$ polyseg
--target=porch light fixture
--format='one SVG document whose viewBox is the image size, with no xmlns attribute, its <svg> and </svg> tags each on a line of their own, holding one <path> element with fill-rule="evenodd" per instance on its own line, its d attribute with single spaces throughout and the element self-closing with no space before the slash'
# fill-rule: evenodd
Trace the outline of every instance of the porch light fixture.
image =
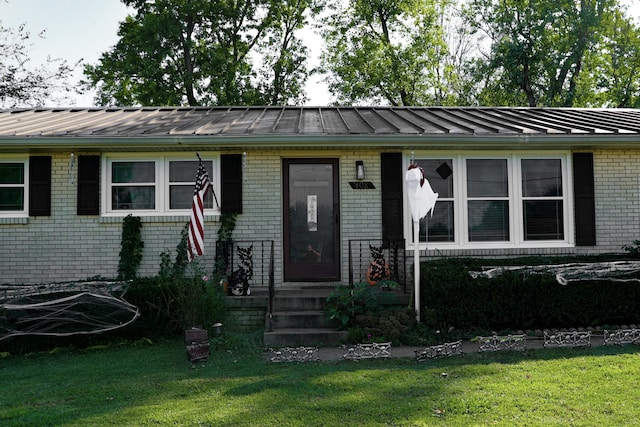
<svg viewBox="0 0 640 427">
<path fill-rule="evenodd" d="M 365 179 L 365 175 L 364 164 L 362 160 L 358 160 L 355 162 L 356 168 L 356 179 L 359 180 L 363 180 Z"/>
</svg>

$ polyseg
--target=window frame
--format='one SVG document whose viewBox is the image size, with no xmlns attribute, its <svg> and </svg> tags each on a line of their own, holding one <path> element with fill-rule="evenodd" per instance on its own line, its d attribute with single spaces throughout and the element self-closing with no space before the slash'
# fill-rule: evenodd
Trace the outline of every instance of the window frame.
<svg viewBox="0 0 640 427">
<path fill-rule="evenodd" d="M 30 183 L 29 176 L 30 178 L 29 169 L 29 156 L 2 156 L 0 159 L 0 163 L 23 163 L 23 184 L 0 184 L 3 187 L 23 187 L 23 203 L 22 210 L 0 210 L 0 218 L 23 218 L 29 216 L 29 193 Z"/>
<path fill-rule="evenodd" d="M 170 209 L 170 189 L 171 185 L 169 172 L 170 162 L 179 161 L 197 161 L 192 154 L 183 154 L 161 153 L 156 155 L 123 153 L 115 153 L 102 156 L 101 163 L 102 172 L 101 177 L 101 216 L 110 217 L 119 217 L 131 214 L 139 216 L 177 216 L 190 215 L 191 211 L 190 207 L 186 209 Z M 112 180 L 112 165 L 119 162 L 153 162 L 155 166 L 155 180 L 152 184 L 155 190 L 154 200 L 155 204 L 155 209 L 113 209 L 112 202 L 112 190 L 114 186 Z M 216 153 L 200 153 L 203 162 L 211 162 L 213 170 L 207 170 L 215 195 L 220 195 L 220 155 Z M 205 208 L 204 215 L 220 215 L 220 208 L 214 203 L 213 208 Z M 196 169 L 193 173 L 193 183 L 195 186 L 196 174 Z"/>
<path fill-rule="evenodd" d="M 502 151 L 454 153 L 441 151 L 404 153 L 404 170 L 406 171 L 413 157 L 417 161 L 431 159 L 452 159 L 453 176 L 454 242 L 419 241 L 419 250 L 434 249 L 444 250 L 451 249 L 493 249 L 571 247 L 575 246 L 574 235 L 572 161 L 571 152 L 566 150 L 560 151 L 534 151 L 512 152 Z M 467 198 L 467 166 L 465 162 L 470 159 L 507 159 L 508 191 L 509 241 L 469 241 L 468 201 L 478 199 L 477 197 Z M 523 196 L 521 164 L 523 159 L 557 159 L 561 161 L 562 196 L 549 198 L 549 200 L 562 200 L 563 230 L 564 238 L 560 240 L 525 240 L 523 201 L 530 199 Z M 408 248 L 414 247 L 413 232 L 413 220 L 409 211 L 406 191 L 404 191 L 404 233 Z M 434 210 L 438 209 L 437 201 Z"/>
</svg>

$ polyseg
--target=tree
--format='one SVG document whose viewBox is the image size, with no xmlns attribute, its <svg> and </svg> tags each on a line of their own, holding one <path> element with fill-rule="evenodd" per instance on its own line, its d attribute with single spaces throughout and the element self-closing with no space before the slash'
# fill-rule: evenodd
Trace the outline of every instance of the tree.
<svg viewBox="0 0 640 427">
<path fill-rule="evenodd" d="M 598 63 L 603 61 L 601 50 L 611 29 L 612 17 L 621 9 L 617 0 L 472 0 L 469 7 L 471 21 L 476 28 L 485 32 L 489 40 L 489 49 L 484 58 L 477 60 L 473 71 L 477 81 L 482 82 L 482 89 L 478 95 L 479 103 L 486 105 L 560 106 L 567 107 L 594 102 L 596 98 L 596 88 L 587 76 L 593 76 Z"/>
<path fill-rule="evenodd" d="M 598 106 L 636 108 L 640 108 L 640 80 L 638 76 L 640 71 L 640 29 L 619 10 L 615 10 L 605 28 L 604 39 L 599 48 L 589 51 L 587 55 L 589 62 L 595 64 L 589 74 L 585 73 L 583 86 L 593 88 L 591 96 L 579 97 L 578 104 L 586 106 Z"/>
<path fill-rule="evenodd" d="M 393 105 L 423 105 L 442 102 L 443 75 L 439 66 L 448 51 L 443 39 L 442 27 L 439 18 L 447 4 L 445 0 L 348 0 L 347 4 L 336 0 L 332 6 L 335 12 L 322 19 L 326 29 L 322 32 L 327 46 L 321 57 L 323 71 L 328 74 L 329 89 L 339 103 L 387 103 Z"/>
<path fill-rule="evenodd" d="M 297 31 L 308 26 L 307 13 L 316 14 L 322 10 L 322 3 L 308 0 L 282 0 L 274 26 L 268 37 L 260 43 L 263 65 L 259 73 L 261 92 L 265 98 L 264 104 L 271 105 L 285 104 L 288 100 L 303 104 L 307 100 L 304 87 L 311 73 L 306 69 L 306 59 L 309 53 L 308 49 L 297 36 Z"/>
<path fill-rule="evenodd" d="M 120 24 L 119 35 L 120 39 L 114 48 L 102 55 L 98 64 L 85 66 L 86 85 L 97 88 L 97 104 L 104 105 L 248 105 L 253 104 L 299 102 L 304 81 L 308 73 L 304 67 L 304 49 L 294 33 L 305 23 L 305 12 L 310 6 L 309 0 L 239 0 L 232 2 L 220 0 L 121 0 L 136 12 Z M 257 82 L 257 71 L 254 58 L 262 55 L 258 48 L 270 49 L 271 56 L 266 56 L 265 66 L 274 68 L 270 81 Z"/>
<path fill-rule="evenodd" d="M 40 106 L 50 101 L 59 102 L 69 100 L 67 95 L 74 90 L 68 81 L 75 66 L 69 65 L 66 60 L 48 58 L 47 63 L 31 68 L 29 51 L 31 36 L 24 24 L 16 28 L 5 28 L 0 24 L 0 106 L 7 108 Z M 37 35 L 44 38 L 44 30 Z"/>
</svg>

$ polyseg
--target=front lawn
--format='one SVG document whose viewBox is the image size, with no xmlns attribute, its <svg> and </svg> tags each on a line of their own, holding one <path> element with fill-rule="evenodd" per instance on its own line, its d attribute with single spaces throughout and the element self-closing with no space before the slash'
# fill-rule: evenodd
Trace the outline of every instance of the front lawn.
<svg viewBox="0 0 640 427">
<path fill-rule="evenodd" d="M 473 354 L 423 363 L 408 359 L 277 364 L 267 362 L 249 346 L 215 350 L 208 362 L 193 365 L 187 361 L 181 340 L 150 343 L 145 341 L 109 347 L 0 357 L 0 426 L 100 426 L 107 425 L 130 426 L 160 425 L 195 426 L 365 426 L 576 425 L 634 425 L 640 417 L 640 354 L 637 347 L 605 347 L 590 349 L 539 350 L 522 353 Z"/>
</svg>

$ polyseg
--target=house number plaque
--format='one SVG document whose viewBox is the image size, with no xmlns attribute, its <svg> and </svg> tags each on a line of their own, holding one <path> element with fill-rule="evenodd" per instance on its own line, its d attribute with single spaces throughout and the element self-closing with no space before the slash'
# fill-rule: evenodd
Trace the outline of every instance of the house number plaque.
<svg viewBox="0 0 640 427">
<path fill-rule="evenodd" d="M 352 189 L 360 190 L 367 189 L 375 189 L 375 188 L 374 184 L 370 181 L 351 181 L 349 183 Z"/>
</svg>

